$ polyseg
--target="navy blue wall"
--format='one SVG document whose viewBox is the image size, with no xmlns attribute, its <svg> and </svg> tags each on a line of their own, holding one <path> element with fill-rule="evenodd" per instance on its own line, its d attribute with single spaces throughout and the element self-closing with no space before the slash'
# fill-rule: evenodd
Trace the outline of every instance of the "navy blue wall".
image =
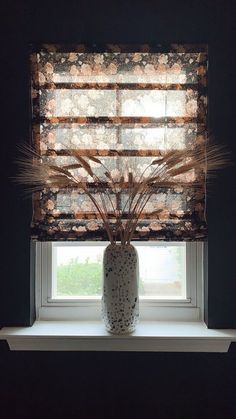
<svg viewBox="0 0 236 419">
<path fill-rule="evenodd" d="M 4 32 L 1 47 L 1 84 L 3 88 L 1 129 L 2 133 L 1 147 L 2 191 L 2 250 L 3 260 L 0 284 L 0 325 L 28 325 L 32 320 L 33 311 L 30 305 L 32 290 L 29 279 L 29 226 L 31 215 L 31 201 L 22 198 L 22 190 L 8 179 L 17 172 L 13 162 L 17 154 L 16 145 L 29 138 L 28 45 L 32 42 L 135 42 L 203 42 L 209 44 L 210 65 L 209 89 L 210 105 L 209 124 L 217 142 L 227 143 L 235 154 L 235 26 L 235 1 L 149 1 L 64 1 L 9 1 L 3 5 L 1 28 Z M 4 418 L 112 418 L 157 418 L 236 419 L 235 387 L 236 375 L 236 350 L 233 346 L 229 354 L 221 355 L 212 354 L 84 353 L 10 353 L 5 343 L 0 343 L 0 377 L 0 416 Z M 207 308 L 206 317 L 209 327 L 236 327 L 236 282 L 234 254 L 235 220 L 235 166 L 222 172 L 212 184 L 208 200 L 209 243 L 208 250 L 209 264 L 206 291 Z"/>
</svg>

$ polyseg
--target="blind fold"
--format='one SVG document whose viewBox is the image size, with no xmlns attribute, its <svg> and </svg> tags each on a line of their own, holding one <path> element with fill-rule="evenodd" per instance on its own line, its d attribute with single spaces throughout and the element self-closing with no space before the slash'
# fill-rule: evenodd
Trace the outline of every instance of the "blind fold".
<svg viewBox="0 0 236 419">
<path fill-rule="evenodd" d="M 173 45 L 168 47 L 154 46 L 112 46 L 87 48 L 82 45 L 68 47 L 52 45 L 44 45 L 32 53 L 33 141 L 43 160 L 62 165 L 73 165 L 75 162 L 70 154 L 70 149 L 75 150 L 82 156 L 97 156 L 108 169 L 114 179 L 118 181 L 123 176 L 126 183 L 130 170 L 139 176 L 155 157 L 171 150 L 180 150 L 195 144 L 204 144 L 206 137 L 206 112 L 207 106 L 206 87 L 207 55 L 205 46 Z M 206 237 L 205 208 L 205 179 L 203 174 L 192 171 L 182 176 L 182 181 L 190 187 L 163 188 L 156 190 L 146 207 L 135 232 L 134 240 L 201 240 Z M 80 190 L 72 188 L 62 189 L 53 188 L 34 194 L 34 212 L 32 224 L 32 237 L 41 240 L 107 240 L 107 235 L 98 213 L 91 200 Z M 91 165 L 100 179 L 99 183 L 94 181 L 83 168 L 75 169 L 75 174 L 81 176 L 88 185 L 91 193 L 99 203 L 101 191 L 106 187 L 107 180 L 102 166 L 90 160 Z M 106 203 L 109 211 L 110 223 L 114 222 L 114 209 L 124 209 L 127 198 L 127 190 L 123 189 L 117 194 L 110 193 Z M 201 180 L 202 188 L 194 189 L 194 180 Z M 152 216 L 153 211 L 158 211 L 158 215 Z"/>
</svg>

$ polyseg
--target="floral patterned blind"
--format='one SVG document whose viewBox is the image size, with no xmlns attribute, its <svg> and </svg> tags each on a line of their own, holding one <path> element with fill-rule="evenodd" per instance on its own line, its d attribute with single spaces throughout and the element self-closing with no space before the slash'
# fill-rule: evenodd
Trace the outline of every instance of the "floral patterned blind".
<svg viewBox="0 0 236 419">
<path fill-rule="evenodd" d="M 130 169 L 139 175 L 160 152 L 183 149 L 191 144 L 203 144 L 206 138 L 206 114 L 207 104 L 206 89 L 207 51 L 205 45 L 172 45 L 168 46 L 154 45 L 125 46 L 113 45 L 87 47 L 83 45 L 66 46 L 62 45 L 44 45 L 33 51 L 31 56 L 32 68 L 33 142 L 42 159 L 63 165 L 74 164 L 69 149 L 76 149 L 81 156 L 91 155 L 100 159 L 109 170 L 114 180 L 119 180 L 121 176 L 127 179 Z M 206 237 L 205 208 L 205 179 L 202 173 L 191 172 L 183 175 L 184 182 L 190 182 L 197 177 L 202 178 L 202 189 L 164 188 L 152 196 L 135 231 L 134 240 L 201 240 Z M 107 235 L 95 207 L 82 190 L 52 188 L 34 194 L 34 211 L 32 225 L 32 237 L 41 240 L 107 240 Z M 75 175 L 79 175 L 89 186 L 91 192 L 99 201 L 99 192 L 84 168 L 75 169 Z M 115 207 L 125 205 L 125 191 L 121 191 L 119 196 L 109 196 Z M 101 179 L 104 174 L 101 166 L 92 161 L 91 165 Z M 110 211 L 112 224 L 112 207 Z M 151 215 L 157 210 L 157 215 Z"/>
</svg>

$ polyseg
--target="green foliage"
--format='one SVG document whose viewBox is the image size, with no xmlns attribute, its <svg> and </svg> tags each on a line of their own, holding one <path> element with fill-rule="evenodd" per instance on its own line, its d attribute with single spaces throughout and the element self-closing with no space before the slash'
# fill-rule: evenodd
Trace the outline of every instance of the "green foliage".
<svg viewBox="0 0 236 419">
<path fill-rule="evenodd" d="M 85 263 L 81 263 L 76 259 L 70 261 L 70 263 L 66 265 L 62 265 L 57 267 L 57 294 L 60 296 L 86 296 L 101 295 L 102 289 L 102 264 L 95 262 L 88 262 L 88 258 Z"/>
<path fill-rule="evenodd" d="M 101 296 L 102 292 L 102 263 L 94 262 L 90 262 L 88 257 L 85 263 L 78 262 L 78 259 L 72 259 L 69 264 L 57 266 L 57 296 Z M 144 290 L 143 281 L 140 279 L 139 287 L 140 295 L 144 295 Z"/>
</svg>

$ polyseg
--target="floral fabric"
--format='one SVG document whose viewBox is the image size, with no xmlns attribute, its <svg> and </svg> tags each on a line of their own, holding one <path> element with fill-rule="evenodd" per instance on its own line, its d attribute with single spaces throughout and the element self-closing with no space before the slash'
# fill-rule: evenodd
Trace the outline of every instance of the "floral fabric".
<svg viewBox="0 0 236 419">
<path fill-rule="evenodd" d="M 112 45 L 87 47 L 83 45 L 66 46 L 62 45 L 44 45 L 34 50 L 31 55 L 32 69 L 33 140 L 37 150 L 45 160 L 62 165 L 74 164 L 74 160 L 69 154 L 69 149 L 76 149 L 81 156 L 97 156 L 108 169 L 114 179 L 118 181 L 123 176 L 126 182 L 131 171 L 139 176 L 156 156 L 169 150 L 182 149 L 192 144 L 204 144 L 206 137 L 207 98 L 206 94 L 207 74 L 207 51 L 204 45 L 174 45 L 168 46 L 154 45 L 128 46 Z M 206 237 L 205 208 L 205 179 L 202 173 L 192 172 L 182 176 L 182 180 L 187 183 L 197 179 L 202 181 L 202 188 L 194 189 L 194 187 L 157 190 L 149 202 L 135 231 L 134 240 L 201 240 Z M 81 190 L 69 189 L 63 190 L 53 188 L 34 194 L 34 213 L 32 225 L 32 237 L 41 240 L 107 240 L 107 235 L 95 207 L 87 196 Z M 128 191 L 122 190 L 118 197 L 111 194 L 107 201 L 110 217 L 110 223 L 114 222 L 114 208 L 124 208 Z M 74 171 L 89 185 L 91 193 L 99 201 L 99 193 L 103 184 L 95 184 L 91 177 L 82 167 Z M 102 166 L 90 160 L 92 168 L 104 184 L 107 180 Z M 150 214 L 159 210 L 158 215 L 154 216 Z"/>
</svg>

